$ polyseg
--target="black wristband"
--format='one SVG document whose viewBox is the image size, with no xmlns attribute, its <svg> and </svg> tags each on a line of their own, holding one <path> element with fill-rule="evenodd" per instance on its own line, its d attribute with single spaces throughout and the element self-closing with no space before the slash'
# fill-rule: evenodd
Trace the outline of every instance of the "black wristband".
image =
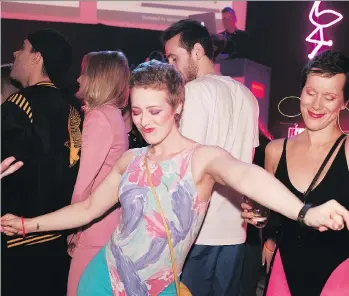
<svg viewBox="0 0 349 296">
<path fill-rule="evenodd" d="M 298 215 L 297 220 L 300 224 L 305 225 L 304 220 L 304 218 L 309 209 L 313 207 L 313 204 L 309 203 L 307 204 L 305 204 L 300 211 Z"/>
</svg>

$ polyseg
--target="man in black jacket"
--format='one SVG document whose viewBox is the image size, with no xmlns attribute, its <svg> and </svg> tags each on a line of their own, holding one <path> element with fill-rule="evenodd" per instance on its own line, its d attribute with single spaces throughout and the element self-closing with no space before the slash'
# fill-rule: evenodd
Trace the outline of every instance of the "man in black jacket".
<svg viewBox="0 0 349 296">
<path fill-rule="evenodd" d="M 72 56 L 72 49 L 65 37 L 58 32 L 51 30 L 40 30 L 28 35 L 20 49 L 14 53 L 15 59 L 10 76 L 21 83 L 23 87 L 20 91 L 10 96 L 2 106 L 1 111 L 1 138 L 2 160 L 12 155 L 18 160 L 23 161 L 24 165 L 20 170 L 2 180 L 2 215 L 9 212 L 14 213 L 20 216 L 33 217 L 54 211 L 65 206 L 70 203 L 78 171 L 81 143 L 81 132 L 82 120 L 80 112 L 72 102 L 72 98 L 56 87 L 55 82 L 61 80 L 67 73 L 70 67 Z M 9 295 L 62 296 L 66 295 L 66 286 L 69 267 L 69 258 L 67 254 L 66 235 L 62 232 L 56 232 L 26 236 L 10 237 L 2 236 L 2 295 Z"/>
</svg>

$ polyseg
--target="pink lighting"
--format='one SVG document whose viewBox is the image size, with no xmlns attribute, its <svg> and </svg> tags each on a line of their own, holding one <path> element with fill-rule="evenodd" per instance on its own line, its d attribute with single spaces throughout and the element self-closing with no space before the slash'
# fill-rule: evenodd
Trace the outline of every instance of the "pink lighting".
<svg viewBox="0 0 349 296">
<path fill-rule="evenodd" d="M 289 127 L 288 132 L 288 138 L 292 137 L 303 132 L 306 129 L 302 128 L 298 128 L 298 126 L 296 123 L 294 127 Z"/>
<path fill-rule="evenodd" d="M 308 55 L 309 59 L 312 59 L 320 49 L 323 46 L 332 46 L 334 41 L 330 40 L 325 40 L 324 33 L 324 29 L 332 26 L 343 19 L 343 15 L 333 10 L 324 10 L 320 12 L 319 9 L 320 3 L 323 1 L 315 1 L 309 14 L 309 19 L 312 24 L 316 27 L 305 40 L 310 43 L 317 44 L 313 51 Z M 318 18 L 326 14 L 331 14 L 337 17 L 329 23 L 323 24 L 318 23 Z M 312 39 L 317 37 L 316 34 L 319 34 L 319 39 Z"/>
<path fill-rule="evenodd" d="M 252 80 L 250 89 L 254 96 L 258 99 L 263 99 L 265 96 L 265 85 L 261 83 L 253 81 Z"/>
</svg>

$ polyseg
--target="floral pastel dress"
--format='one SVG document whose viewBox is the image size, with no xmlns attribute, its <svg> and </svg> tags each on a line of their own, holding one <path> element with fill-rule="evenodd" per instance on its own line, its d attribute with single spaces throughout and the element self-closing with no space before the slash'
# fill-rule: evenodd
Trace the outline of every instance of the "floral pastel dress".
<svg viewBox="0 0 349 296">
<path fill-rule="evenodd" d="M 157 295 L 173 282 L 173 275 L 170 254 L 164 226 L 148 181 L 144 163 L 144 159 L 149 147 L 133 149 L 134 159 L 123 174 L 119 188 L 119 200 L 122 207 L 121 222 L 116 229 L 106 247 L 106 257 L 114 296 L 147 295 Z M 152 182 L 159 197 L 171 234 L 178 274 L 180 275 L 187 255 L 197 236 L 204 219 L 208 203 L 201 201 L 198 195 L 192 175 L 191 164 L 192 155 L 197 145 L 192 148 L 184 151 L 171 159 L 159 162 L 147 160 L 151 174 Z"/>
</svg>

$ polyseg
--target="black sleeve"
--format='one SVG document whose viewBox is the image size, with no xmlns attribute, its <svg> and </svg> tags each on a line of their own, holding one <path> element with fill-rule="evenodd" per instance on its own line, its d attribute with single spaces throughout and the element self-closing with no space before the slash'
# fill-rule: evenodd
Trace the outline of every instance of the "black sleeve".
<svg viewBox="0 0 349 296">
<path fill-rule="evenodd" d="M 11 156 L 15 156 L 18 160 L 25 158 L 29 156 L 33 146 L 33 140 L 31 136 L 32 132 L 30 127 L 31 123 L 29 118 L 27 114 L 15 104 L 11 102 L 7 101 L 1 107 L 1 140 L 2 159 Z"/>
<path fill-rule="evenodd" d="M 21 96 L 25 103 L 20 107 L 21 103 L 16 104 L 15 102 L 7 101 L 1 106 L 1 135 L 2 139 L 1 144 L 2 154 L 1 158 L 3 159 L 10 156 L 14 156 L 17 160 L 22 160 L 42 155 L 43 151 L 45 148 L 49 131 L 50 125 L 45 122 L 42 124 L 40 118 L 33 122 L 32 114 L 23 110 L 23 107 L 27 102 L 24 96 Z"/>
<path fill-rule="evenodd" d="M 30 102 L 29 95 L 27 108 L 23 108 L 27 103 L 7 101 L 1 106 L 2 159 L 9 156 L 13 156 L 24 162 L 24 166 L 18 171 L 2 180 L 2 213 L 11 213 L 27 217 L 37 216 L 57 209 L 68 204 L 70 200 L 75 178 L 70 178 L 69 167 L 69 150 L 63 145 L 67 127 L 67 115 L 62 110 L 69 110 L 64 103 L 62 108 L 55 108 L 54 113 L 47 111 L 48 107 L 43 102 L 46 97 L 37 92 L 35 99 Z M 52 126 L 56 124 L 63 128 L 54 130 Z M 52 144 L 54 141 L 59 142 L 60 146 Z M 50 107 L 55 102 L 50 102 Z M 31 109 L 27 109 L 30 104 Z"/>
</svg>

